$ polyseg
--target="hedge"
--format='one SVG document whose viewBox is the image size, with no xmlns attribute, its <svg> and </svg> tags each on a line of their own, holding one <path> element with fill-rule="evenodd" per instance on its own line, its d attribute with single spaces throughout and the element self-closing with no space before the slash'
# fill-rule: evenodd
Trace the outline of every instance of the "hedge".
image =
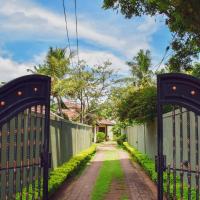
<svg viewBox="0 0 200 200">
<path fill-rule="evenodd" d="M 73 175 L 79 171 L 91 158 L 94 153 L 95 153 L 96 149 L 96 145 L 94 143 L 91 147 L 86 150 L 85 150 L 73 157 L 67 162 L 65 163 L 61 166 L 56 168 L 51 172 L 50 171 L 49 188 L 49 193 L 51 194 L 58 189 L 59 185 L 60 187 L 64 181 L 69 177 Z"/>
<path fill-rule="evenodd" d="M 91 147 L 81 152 L 73 157 L 67 162 L 51 171 L 49 175 L 49 188 L 48 186 L 49 196 L 50 196 L 63 184 L 66 179 L 74 175 L 83 168 L 86 164 L 91 158 L 96 151 L 96 146 L 94 143 Z M 36 198 L 38 195 L 38 181 L 35 181 L 35 193 L 34 191 Z M 32 199 L 32 193 L 33 195 L 32 188 L 32 184 L 30 184 L 29 187 L 29 198 L 27 199 Z M 21 199 L 25 200 L 26 198 L 26 187 L 24 187 L 23 190 L 23 198 Z M 20 199 L 20 195 L 21 194 L 17 193 L 16 198 L 16 200 L 18 200 Z M 41 188 L 41 192 L 42 194 L 42 190 Z M 42 189 L 42 184 L 41 186 Z M 42 179 L 41 182 L 42 183 Z"/>
<path fill-rule="evenodd" d="M 126 142 L 124 142 L 123 145 L 124 149 L 128 151 L 136 162 L 140 164 L 140 165 L 149 176 L 153 182 L 157 183 L 157 172 L 155 172 L 155 162 L 151 159 L 145 154 L 143 154 L 137 150 L 137 149 L 132 146 L 131 146 Z M 180 177 L 178 176 L 176 176 L 176 187 L 178 192 L 177 193 L 177 199 L 181 199 L 180 194 Z M 167 173 L 165 172 L 164 171 L 163 178 L 164 192 L 167 192 Z M 186 199 L 188 198 L 188 188 L 186 184 L 184 184 L 183 187 L 183 198 Z M 196 199 L 195 190 L 193 187 L 191 190 L 191 199 Z M 173 186 L 171 183 L 170 188 L 170 196 L 172 199 L 173 195 Z M 173 176 L 171 172 L 170 177 L 170 183 L 174 182 L 173 181 Z"/>
</svg>

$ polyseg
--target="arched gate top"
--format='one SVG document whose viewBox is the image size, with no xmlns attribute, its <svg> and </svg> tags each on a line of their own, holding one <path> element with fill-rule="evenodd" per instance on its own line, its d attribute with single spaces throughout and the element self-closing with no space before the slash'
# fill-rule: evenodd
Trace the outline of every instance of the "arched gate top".
<svg viewBox="0 0 200 200">
<path fill-rule="evenodd" d="M 193 77 L 194 76 L 178 73 L 170 73 L 168 74 L 161 74 L 157 76 L 157 87 L 158 93 L 157 91 L 158 99 L 158 104 L 174 104 L 182 106 L 190 110 L 199 114 L 200 114 L 200 79 Z"/>
<path fill-rule="evenodd" d="M 49 104 L 50 92 L 50 85 L 51 81 L 50 77 L 42 75 L 27 75 L 13 80 L 1 87 L 0 88 L 0 124 L 9 119 L 16 114 L 21 111 L 28 107 L 35 105 L 47 105 Z"/>
</svg>

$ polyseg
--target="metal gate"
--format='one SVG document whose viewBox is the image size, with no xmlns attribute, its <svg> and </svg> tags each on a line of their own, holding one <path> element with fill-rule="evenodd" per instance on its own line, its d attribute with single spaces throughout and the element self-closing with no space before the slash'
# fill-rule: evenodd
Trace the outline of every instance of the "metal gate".
<svg viewBox="0 0 200 200">
<path fill-rule="evenodd" d="M 0 200 L 23 199 L 48 199 L 48 182 L 49 154 L 49 126 L 50 104 L 50 77 L 39 75 L 28 75 L 14 80 L 5 85 L 0 88 Z"/>
<path fill-rule="evenodd" d="M 199 199 L 199 155 L 200 157 L 199 148 L 199 129 L 200 117 L 199 119 L 200 111 L 200 80 L 191 76 L 183 74 L 175 74 L 166 74 L 158 75 L 157 88 L 158 92 L 157 107 L 157 124 L 158 136 L 157 140 L 158 144 L 158 154 L 156 158 L 156 166 L 158 174 L 158 200 L 167 199 Z"/>
</svg>

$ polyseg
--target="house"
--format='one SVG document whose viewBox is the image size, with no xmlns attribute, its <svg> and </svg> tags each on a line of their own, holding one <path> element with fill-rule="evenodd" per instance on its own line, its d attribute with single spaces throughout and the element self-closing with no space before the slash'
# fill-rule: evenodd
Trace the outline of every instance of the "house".
<svg viewBox="0 0 200 200">
<path fill-rule="evenodd" d="M 104 132 L 106 135 L 106 139 L 109 140 L 113 140 L 113 135 L 112 128 L 115 124 L 115 122 L 107 119 L 101 119 L 103 120 L 98 120 L 96 124 L 96 132 Z"/>
<path fill-rule="evenodd" d="M 66 100 L 64 103 L 66 107 L 66 109 L 62 109 L 62 111 L 64 114 L 65 115 L 69 118 L 68 119 L 72 121 L 77 120 L 77 118 L 78 118 L 81 111 L 81 105 L 78 103 L 74 101 L 70 100 Z"/>
</svg>

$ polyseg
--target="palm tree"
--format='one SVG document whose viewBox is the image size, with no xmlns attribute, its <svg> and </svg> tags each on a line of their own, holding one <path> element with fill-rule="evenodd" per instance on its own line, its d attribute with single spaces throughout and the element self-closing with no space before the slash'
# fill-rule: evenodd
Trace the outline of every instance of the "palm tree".
<svg viewBox="0 0 200 200">
<path fill-rule="evenodd" d="M 61 48 L 53 48 L 51 46 L 47 54 L 44 64 L 40 65 L 34 67 L 33 73 L 41 74 L 46 75 L 51 77 L 51 84 L 52 88 L 51 91 L 51 95 L 57 100 L 59 112 L 60 115 L 63 116 L 62 111 L 62 97 L 65 92 L 63 91 L 68 88 L 63 86 L 67 86 L 66 85 L 67 80 L 66 77 L 70 70 L 70 56 L 68 57 L 66 57 L 66 50 Z"/>
<path fill-rule="evenodd" d="M 137 54 L 133 59 L 133 60 L 126 62 L 126 63 L 130 68 L 132 76 L 129 80 L 131 80 L 135 86 L 147 85 L 151 83 L 152 73 L 151 69 L 150 71 L 151 61 L 151 55 L 149 50 L 143 51 L 145 50 L 140 50 Z"/>
</svg>

